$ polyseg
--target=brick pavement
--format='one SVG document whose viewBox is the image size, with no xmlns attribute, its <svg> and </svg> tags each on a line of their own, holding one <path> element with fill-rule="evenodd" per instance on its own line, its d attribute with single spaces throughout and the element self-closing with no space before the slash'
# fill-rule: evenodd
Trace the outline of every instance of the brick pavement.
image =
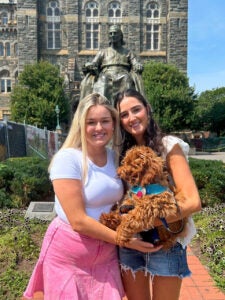
<svg viewBox="0 0 225 300">
<path fill-rule="evenodd" d="M 180 300 L 225 300 L 225 294 L 220 291 L 215 285 L 206 268 L 202 265 L 200 261 L 194 254 L 190 248 L 188 248 L 188 263 L 190 268 L 192 272 L 192 276 L 183 280 L 181 291 Z M 42 294 L 43 293 L 36 293 L 34 297 L 35 300 L 44 300 Z M 26 300 L 23 297 L 22 300 Z M 140 298 L 136 300 L 141 300 Z"/>
<path fill-rule="evenodd" d="M 180 300 L 225 300 L 225 294 L 220 291 L 215 285 L 207 270 L 201 263 L 199 259 L 194 254 L 190 248 L 188 248 L 188 263 L 190 268 L 192 272 L 192 276 L 183 280 L 181 291 Z"/>
</svg>

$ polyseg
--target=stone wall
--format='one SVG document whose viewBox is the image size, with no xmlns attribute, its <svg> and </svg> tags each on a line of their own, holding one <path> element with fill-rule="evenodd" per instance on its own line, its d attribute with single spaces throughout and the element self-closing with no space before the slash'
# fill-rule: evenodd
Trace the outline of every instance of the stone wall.
<svg viewBox="0 0 225 300">
<path fill-rule="evenodd" d="M 88 0 L 59 0 L 61 12 L 61 38 L 62 44 L 61 49 L 55 50 L 51 50 L 47 49 L 46 22 L 46 7 L 49 0 L 17 0 L 16 14 L 17 16 L 16 33 L 12 37 L 18 44 L 18 57 L 4 58 L 0 57 L 0 69 L 6 67 L 10 69 L 12 79 L 16 71 L 21 72 L 26 64 L 34 63 L 40 59 L 47 60 L 59 66 L 62 74 L 69 77 L 68 93 L 79 95 L 79 83 L 83 76 L 82 67 L 87 61 L 91 61 L 97 52 L 96 50 L 87 51 L 85 48 L 85 31 L 86 21 L 84 8 Z M 183 72 L 187 73 L 187 38 L 188 16 L 188 0 L 158 0 L 160 7 L 160 22 L 161 26 L 160 35 L 160 49 L 157 51 L 145 51 L 145 20 L 146 6 L 149 2 L 148 0 L 117 0 L 120 2 L 122 14 L 122 21 L 121 25 L 123 32 L 126 46 L 135 52 L 139 56 L 142 63 L 152 60 L 168 63 L 172 63 L 178 67 Z M 99 25 L 100 29 L 99 34 L 99 48 L 104 48 L 108 46 L 108 29 L 110 24 L 108 18 L 108 6 L 111 0 L 97 1 L 99 4 Z M 0 0 L 0 12 L 3 5 Z"/>
<path fill-rule="evenodd" d="M 37 26 L 37 4 L 35 0 L 18 0 L 17 5 L 17 27 L 18 33 L 17 37 L 18 41 L 18 51 L 19 55 L 18 68 L 20 74 L 26 64 L 31 64 L 37 61 L 38 55 L 37 56 L 38 51 Z"/>
</svg>

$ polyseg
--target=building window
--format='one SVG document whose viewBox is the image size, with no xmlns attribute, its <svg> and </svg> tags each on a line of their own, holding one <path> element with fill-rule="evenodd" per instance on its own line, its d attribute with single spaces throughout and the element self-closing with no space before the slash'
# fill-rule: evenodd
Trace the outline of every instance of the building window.
<svg viewBox="0 0 225 300">
<path fill-rule="evenodd" d="M 0 56 L 4 56 L 4 46 L 2 42 L 0 42 Z"/>
<path fill-rule="evenodd" d="M 86 20 L 86 49 L 98 49 L 99 45 L 99 14 L 98 5 L 97 3 L 92 1 L 92 2 L 87 3 L 85 10 Z"/>
<path fill-rule="evenodd" d="M 27 14 L 25 17 L 25 21 L 26 27 L 29 27 L 30 23 L 30 18 Z"/>
<path fill-rule="evenodd" d="M 155 24 L 147 24 L 146 27 L 146 46 L 147 50 L 159 50 L 159 25 Z"/>
<path fill-rule="evenodd" d="M 109 4 L 108 12 L 109 22 L 112 23 L 120 23 L 122 22 L 121 13 L 121 7 L 119 2 L 115 1 L 114 1 Z"/>
<path fill-rule="evenodd" d="M 7 25 L 8 23 L 8 13 L 6 12 L 2 12 L 1 17 L 1 25 Z"/>
<path fill-rule="evenodd" d="M 11 92 L 11 80 L 9 79 L 0 79 L 1 81 L 1 93 L 7 93 Z"/>
<path fill-rule="evenodd" d="M 14 45 L 14 56 L 17 57 L 18 55 L 18 45 L 16 42 Z"/>
<path fill-rule="evenodd" d="M 19 83 L 18 82 L 18 71 L 16 71 L 14 76 L 15 84 Z"/>
<path fill-rule="evenodd" d="M 0 56 L 5 56 L 10 57 L 11 55 L 11 47 L 9 42 L 6 42 L 4 45 L 1 41 L 0 43 Z"/>
<path fill-rule="evenodd" d="M 11 92 L 11 79 L 9 78 L 10 76 L 9 71 L 5 70 L 4 72 L 3 70 L 0 74 L 1 91 L 1 93 L 7 93 Z"/>
<path fill-rule="evenodd" d="M 152 2 L 148 4 L 146 10 L 146 50 L 159 50 L 160 40 L 160 13 L 159 6 L 157 2 Z"/>
<path fill-rule="evenodd" d="M 5 45 L 5 52 L 7 57 L 11 56 L 10 42 L 9 44 L 8 41 Z"/>
<path fill-rule="evenodd" d="M 99 25 L 97 24 L 86 24 L 86 48 L 89 49 L 98 49 L 98 31 Z"/>
<path fill-rule="evenodd" d="M 50 1 L 48 6 L 47 9 L 47 48 L 50 49 L 60 49 L 61 47 L 61 25 L 60 10 L 58 6 L 58 2 L 56 1 Z"/>
</svg>

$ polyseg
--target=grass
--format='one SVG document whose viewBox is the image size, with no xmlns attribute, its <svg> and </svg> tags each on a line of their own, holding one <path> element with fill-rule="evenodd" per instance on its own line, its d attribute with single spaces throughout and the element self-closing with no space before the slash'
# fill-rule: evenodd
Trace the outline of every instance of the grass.
<svg viewBox="0 0 225 300">
<path fill-rule="evenodd" d="M 32 271 L 38 257 L 42 240 L 49 222 L 43 221 L 36 219 L 28 220 L 24 219 L 25 211 L 17 209 L 6 209 L 0 211 L 0 296 L 0 300 L 16 300 L 20 299 L 27 284 Z M 194 218 L 197 229 L 197 236 L 192 240 L 191 248 L 201 261 L 208 269 L 217 286 L 225 293 L 225 221 L 224 217 L 225 213 L 225 204 L 218 205 L 213 208 L 204 208 L 201 213 L 194 215 Z"/>
<path fill-rule="evenodd" d="M 16 300 L 20 299 L 27 284 L 33 268 L 39 254 L 41 242 L 47 227 L 47 223 L 38 219 L 28 220 L 24 219 L 25 211 L 16 209 L 0 210 L 0 287 L 1 285 L 0 294 L 0 300 Z"/>
</svg>

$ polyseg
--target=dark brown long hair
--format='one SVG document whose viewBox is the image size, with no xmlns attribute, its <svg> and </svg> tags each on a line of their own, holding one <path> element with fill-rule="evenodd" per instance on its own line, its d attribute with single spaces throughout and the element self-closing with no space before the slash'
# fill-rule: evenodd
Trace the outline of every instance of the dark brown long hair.
<svg viewBox="0 0 225 300">
<path fill-rule="evenodd" d="M 151 107 L 147 100 L 137 91 L 132 89 L 128 89 L 124 91 L 117 93 L 117 94 L 114 100 L 114 106 L 120 113 L 120 104 L 122 101 L 124 97 L 133 97 L 143 104 L 146 109 L 148 114 L 149 114 L 149 123 L 144 134 L 145 141 L 145 145 L 151 147 L 149 148 L 153 149 L 160 157 L 162 153 L 164 148 L 162 142 L 162 138 L 165 134 L 163 133 L 153 117 L 153 112 Z M 121 127 L 122 138 L 121 153 L 121 160 L 128 149 L 135 145 L 137 145 L 135 138 L 122 127 L 122 124 Z"/>
</svg>

